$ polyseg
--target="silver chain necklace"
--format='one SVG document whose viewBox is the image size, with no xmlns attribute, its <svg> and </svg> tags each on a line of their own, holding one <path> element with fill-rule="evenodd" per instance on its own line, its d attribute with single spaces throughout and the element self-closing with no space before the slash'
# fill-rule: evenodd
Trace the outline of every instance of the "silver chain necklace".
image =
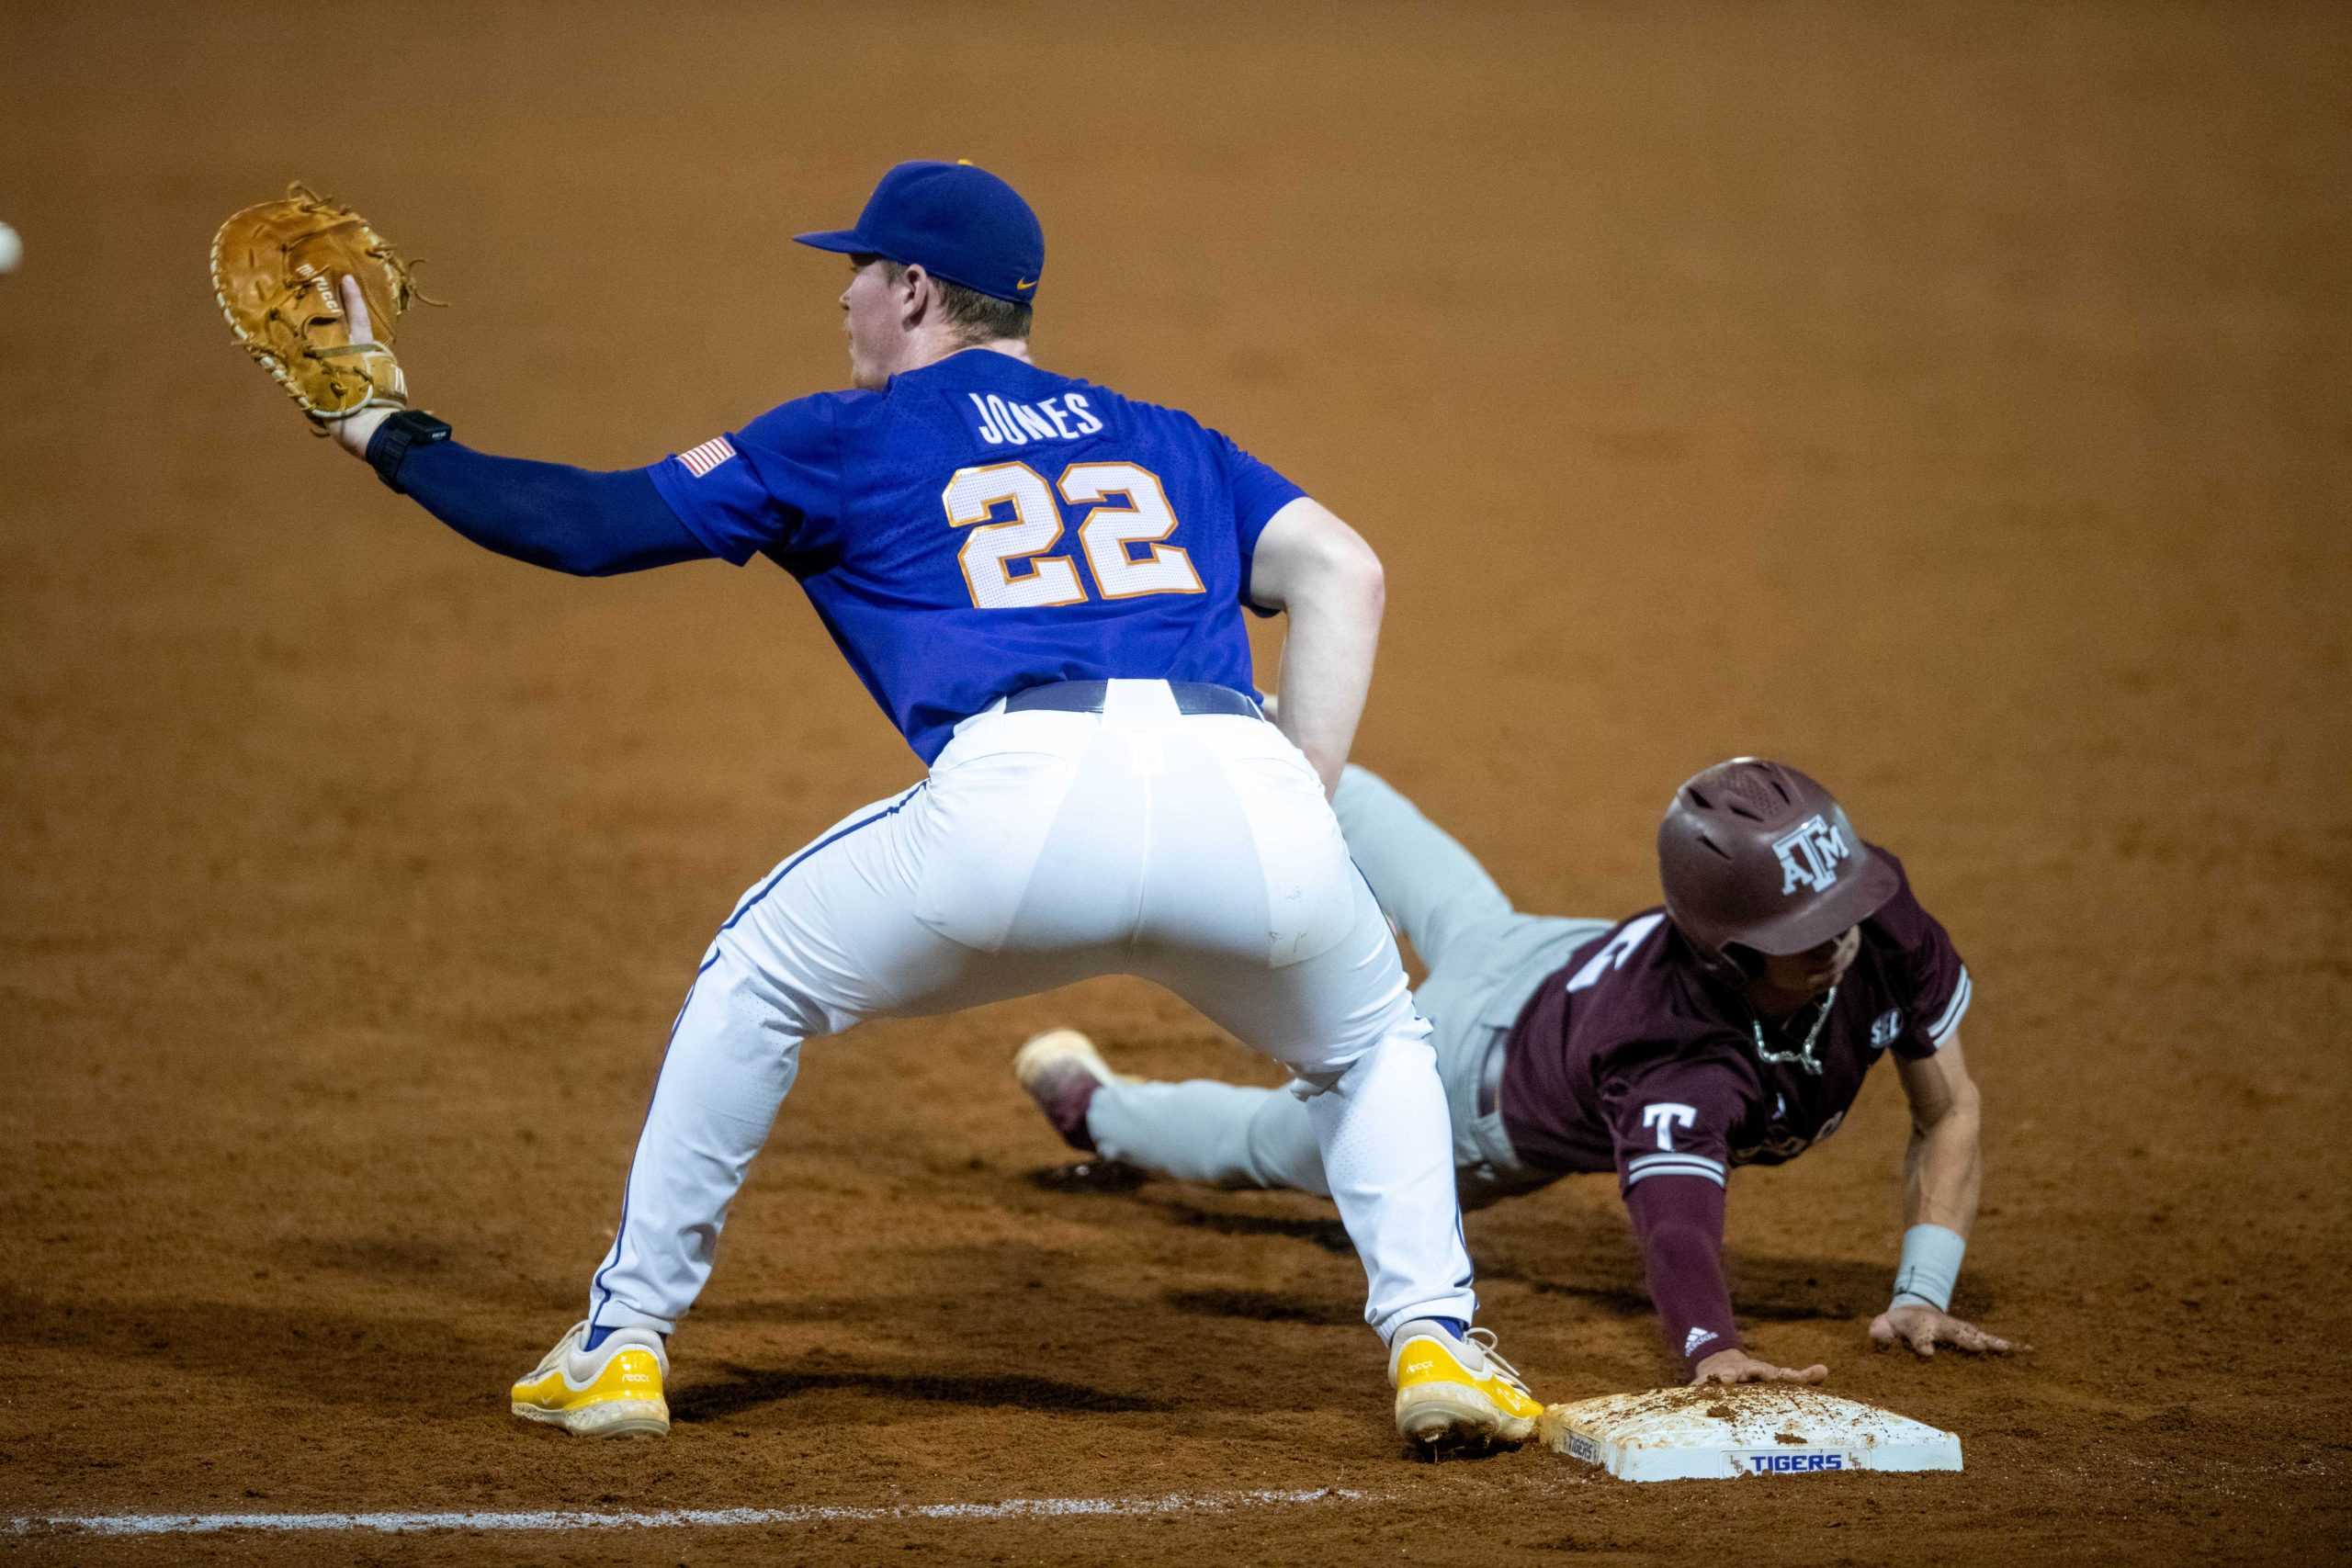
<svg viewBox="0 0 2352 1568">
<path fill-rule="evenodd" d="M 1822 1032 L 1838 991 L 1838 987 L 1834 985 L 1822 997 L 1816 1016 L 1797 1052 L 1776 1052 L 1768 1048 L 1760 1021 L 1752 1016 L 1751 1026 L 1756 1050 L 1760 1061 L 1768 1065 L 1794 1064 L 1807 1073 L 1819 1077 L 1824 1070 L 1821 1063 L 1813 1055 L 1814 1048 Z"/>
</svg>

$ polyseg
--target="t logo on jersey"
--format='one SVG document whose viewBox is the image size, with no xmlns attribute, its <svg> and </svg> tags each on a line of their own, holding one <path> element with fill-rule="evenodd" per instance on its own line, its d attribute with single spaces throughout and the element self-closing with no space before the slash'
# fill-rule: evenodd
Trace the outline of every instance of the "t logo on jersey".
<svg viewBox="0 0 2352 1568">
<path fill-rule="evenodd" d="M 1677 1102 L 1657 1102 L 1645 1105 L 1643 1109 L 1641 1119 L 1643 1127 L 1655 1130 L 1659 1150 L 1674 1151 L 1673 1129 L 1678 1126 L 1689 1128 L 1695 1124 L 1696 1111 L 1692 1106 Z"/>
<path fill-rule="evenodd" d="M 1853 853 L 1841 830 L 1816 813 L 1790 833 L 1774 841 L 1773 848 L 1783 872 L 1782 895 L 1789 896 L 1801 886 L 1815 891 L 1825 890 L 1835 883 L 1838 874 L 1837 863 Z"/>
<path fill-rule="evenodd" d="M 1893 1043 L 1899 1033 L 1902 1026 L 1902 1010 L 1894 1009 L 1883 1013 L 1873 1022 L 1870 1035 L 1871 1045 L 1875 1049 L 1883 1049 Z"/>
</svg>

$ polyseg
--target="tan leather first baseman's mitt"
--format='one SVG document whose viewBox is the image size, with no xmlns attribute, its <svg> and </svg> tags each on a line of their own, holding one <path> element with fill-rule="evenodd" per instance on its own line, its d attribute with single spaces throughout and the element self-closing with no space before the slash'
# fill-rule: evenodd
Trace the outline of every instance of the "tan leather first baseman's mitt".
<svg viewBox="0 0 2352 1568">
<path fill-rule="evenodd" d="M 391 347 L 398 321 L 413 299 L 433 304 L 414 288 L 408 265 L 356 212 L 295 182 L 287 197 L 245 208 L 230 217 L 214 237 L 210 270 L 220 307 L 236 338 L 311 418 L 315 433 L 369 408 L 403 408 L 407 403 L 405 381 Z M 345 275 L 356 279 L 367 304 L 372 341 L 354 342 L 338 280 Z"/>
</svg>

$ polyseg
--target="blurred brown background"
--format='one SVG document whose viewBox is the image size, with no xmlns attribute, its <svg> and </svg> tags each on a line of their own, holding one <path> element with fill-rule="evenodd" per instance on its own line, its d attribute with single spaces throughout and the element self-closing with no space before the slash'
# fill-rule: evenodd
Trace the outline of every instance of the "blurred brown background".
<svg viewBox="0 0 2352 1568">
<path fill-rule="evenodd" d="M 0 10 L 0 208 L 27 256 L 0 284 L 0 1211 L 17 1261 L 0 1284 L 0 1512 L 916 1503 L 1341 1484 L 1389 1500 L 1225 1517 L 400 1542 L 402 1558 L 559 1560 L 575 1552 L 1111 1559 L 1529 1561 L 1605 1548 L 1619 1561 L 2093 1561 L 2221 1544 L 2240 1560 L 2303 1561 L 2344 1549 L 2346 1040 L 2352 809 L 2346 803 L 2352 22 L 2334 6 L 414 6 L 364 12 L 10 5 Z M 816 1045 L 678 1356 L 678 1433 L 660 1449 L 571 1446 L 507 1418 L 503 1390 L 571 1316 L 607 1228 L 666 1020 L 734 894 L 840 813 L 918 774 L 782 574 L 706 566 L 583 584 L 482 555 L 317 442 L 221 326 L 203 265 L 218 220 L 299 175 L 358 205 L 456 305 L 409 319 L 401 350 L 420 399 L 487 449 L 605 466 L 642 463 L 842 377 L 835 265 L 787 237 L 850 219 L 891 161 L 969 156 L 1019 185 L 1047 225 L 1039 357 L 1223 426 L 1361 526 L 1391 569 L 1382 667 L 1359 751 L 1476 849 L 1526 908 L 1613 916 L 1655 900 L 1650 831 L 1675 780 L 1728 752 L 1770 751 L 1818 773 L 1906 864 L 1978 977 L 1968 1046 L 1989 1099 L 1987 1202 L 1956 1309 L 2041 1347 L 2013 1364 L 1873 1359 L 1861 1341 L 1894 1261 L 1902 1103 L 1880 1084 L 1832 1146 L 1737 1184 L 1731 1221 L 1740 1303 L 1765 1354 L 1832 1363 L 1833 1386 L 1961 1431 L 1965 1476 L 1633 1490 L 1541 1452 L 1430 1472 L 1393 1458 L 1376 1348 L 1352 1319 L 1361 1277 L 1312 1201 L 1157 1189 L 1114 1201 L 1036 1188 L 1060 1151 L 1009 1080 L 1012 1045 L 1046 1021 L 1080 1022 L 1140 1071 L 1269 1075 L 1170 999 L 1125 982 Z M 1577 1183 L 1472 1219 L 1490 1322 L 1551 1400 L 1668 1379 L 1612 1190 Z M 170 1553 L 298 1560 L 320 1540 L 219 1537 Z M 30 1535 L 8 1550 L 90 1560 L 156 1550 Z"/>
</svg>

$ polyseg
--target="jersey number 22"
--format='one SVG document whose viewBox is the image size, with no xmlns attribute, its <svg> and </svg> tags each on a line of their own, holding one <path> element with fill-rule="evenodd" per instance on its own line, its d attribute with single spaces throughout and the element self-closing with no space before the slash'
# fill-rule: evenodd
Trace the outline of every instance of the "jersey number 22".
<svg viewBox="0 0 2352 1568">
<path fill-rule="evenodd" d="M 1164 543 L 1179 525 L 1156 475 L 1131 462 L 1094 461 L 1071 464 L 1053 486 L 1027 464 L 1017 461 L 964 468 L 953 476 L 942 494 L 950 526 L 971 530 L 957 556 L 973 604 L 981 609 L 1046 607 L 1082 603 L 1090 598 L 1072 558 L 1045 554 L 1059 542 L 1065 530 L 1060 502 L 1091 509 L 1077 532 L 1098 592 L 1106 601 L 1165 593 L 1200 593 L 1205 591 L 1184 549 Z M 1010 520 L 996 520 L 1000 507 L 1012 510 Z"/>
</svg>

